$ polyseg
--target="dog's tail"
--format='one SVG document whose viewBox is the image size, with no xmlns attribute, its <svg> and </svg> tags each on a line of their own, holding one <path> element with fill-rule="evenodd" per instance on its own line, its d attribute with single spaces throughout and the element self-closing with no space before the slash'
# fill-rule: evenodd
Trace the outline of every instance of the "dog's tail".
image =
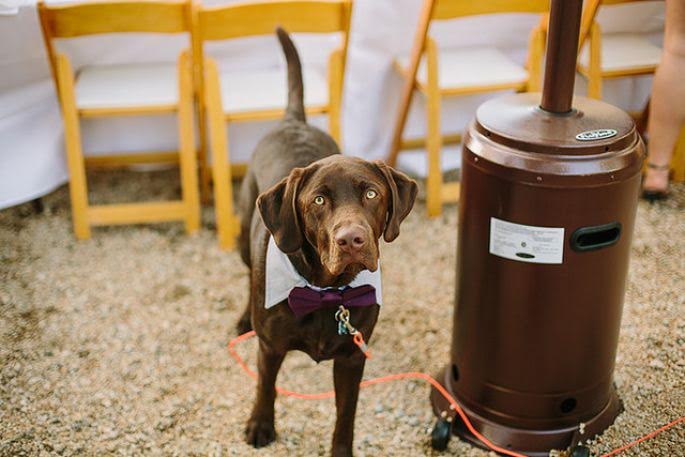
<svg viewBox="0 0 685 457">
<path fill-rule="evenodd" d="M 276 32 L 284 53 L 286 59 L 288 71 L 288 101 L 285 116 L 286 119 L 294 119 L 306 122 L 303 97 L 304 95 L 301 62 L 296 48 L 287 32 L 282 27 L 277 27 Z"/>
</svg>

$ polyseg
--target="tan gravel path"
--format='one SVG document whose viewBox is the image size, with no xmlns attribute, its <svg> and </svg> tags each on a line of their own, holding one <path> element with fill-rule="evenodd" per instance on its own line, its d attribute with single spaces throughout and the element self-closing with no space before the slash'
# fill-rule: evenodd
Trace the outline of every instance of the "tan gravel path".
<svg viewBox="0 0 685 457">
<path fill-rule="evenodd" d="M 254 385 L 228 357 L 225 345 L 234 334 L 233 326 L 247 298 L 247 273 L 237 254 L 218 251 L 214 230 L 206 228 L 194 237 L 185 236 L 179 224 L 95 229 L 91 241 L 75 242 L 71 232 L 67 189 L 63 187 L 45 199 L 45 212 L 37 215 L 29 204 L 0 212 L 0 455 L 166 455 L 311 456 L 327 454 L 334 418 L 333 401 L 277 400 L 278 441 L 257 452 L 242 443 L 243 425 L 251 407 Z M 593 447 L 596 452 L 609 450 L 685 413 L 685 186 L 676 186 L 673 198 L 665 204 L 640 204 L 615 379 L 627 409 Z M 404 226 L 398 241 L 383 248 L 385 306 L 372 344 L 375 357 L 366 370 L 366 378 L 410 369 L 434 373 L 448 360 L 455 254 L 456 208 L 449 206 L 444 217 L 427 221 L 424 206 L 419 204 Z M 428 388 L 417 381 L 369 388 L 361 394 L 356 431 L 356 456 L 432 456 L 426 433 L 434 421 L 427 401 Z M 103 201 L 146 194 L 151 186 L 156 198 L 177 193 L 175 174 L 167 172 L 148 175 L 110 174 L 93 177 L 92 200 Z M 283 386 L 310 392 L 331 388 L 331 363 L 317 365 L 301 354 L 290 355 L 279 380 Z M 685 426 L 681 426 L 623 455 L 630 456 L 685 456 Z M 470 457 L 489 455 L 453 439 L 448 454 Z M 239 350 L 254 364 L 256 343 L 251 340 Z M 204 210 L 205 227 L 211 227 L 211 210 Z"/>
</svg>

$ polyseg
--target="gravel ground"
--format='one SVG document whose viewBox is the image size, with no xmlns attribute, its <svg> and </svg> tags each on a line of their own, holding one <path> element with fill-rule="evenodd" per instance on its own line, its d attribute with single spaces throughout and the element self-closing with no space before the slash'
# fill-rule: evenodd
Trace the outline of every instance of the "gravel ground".
<svg viewBox="0 0 685 457">
<path fill-rule="evenodd" d="M 180 224 L 95 229 L 91 241 L 75 242 L 71 230 L 67 188 L 63 187 L 45 198 L 45 210 L 40 214 L 29 204 L 0 212 L 0 455 L 180 455 L 301 456 L 326 455 L 334 422 L 334 401 L 306 401 L 282 397 L 277 400 L 277 442 L 257 452 L 241 442 L 254 393 L 254 384 L 227 355 L 226 342 L 235 335 L 233 327 L 247 298 L 247 271 L 236 252 L 224 253 L 218 249 L 210 210 L 204 210 L 205 228 L 193 237 L 185 236 Z M 593 452 L 606 452 L 685 413 L 685 186 L 676 186 L 669 202 L 652 205 L 640 203 L 615 379 L 626 409 L 613 426 L 592 445 Z M 375 358 L 367 365 L 366 378 L 402 371 L 416 370 L 434 373 L 447 362 L 453 294 L 456 207 L 448 207 L 444 217 L 427 221 L 424 206 L 420 203 L 403 227 L 399 240 L 383 248 L 385 306 L 372 343 Z M 358 456 L 407 456 L 436 455 L 428 445 L 433 418 L 427 400 L 428 388 L 417 381 L 375 386 L 362 391 L 356 425 L 356 452 Z M 91 197 L 96 202 L 142 195 L 169 196 L 179 191 L 173 171 L 149 174 L 102 173 L 92 176 Z M 284 386 L 309 392 L 331 389 L 331 363 L 317 365 L 301 353 L 290 354 L 278 382 Z M 623 454 L 635 456 L 685 456 L 685 424 Z M 470 457 L 492 455 L 452 439 L 448 454 Z M 251 365 L 255 362 L 256 341 L 248 341 L 239 349 Z"/>
</svg>

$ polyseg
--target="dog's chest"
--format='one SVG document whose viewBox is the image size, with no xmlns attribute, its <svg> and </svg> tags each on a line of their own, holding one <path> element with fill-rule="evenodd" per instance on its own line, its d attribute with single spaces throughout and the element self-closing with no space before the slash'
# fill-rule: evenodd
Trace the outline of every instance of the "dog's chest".
<svg viewBox="0 0 685 457">
<path fill-rule="evenodd" d="M 335 310 L 321 310 L 297 319 L 301 331 L 301 335 L 295 342 L 297 349 L 302 350 L 316 361 L 328 359 L 350 352 L 352 341 L 349 335 L 340 335 L 338 331 L 338 325 L 335 319 Z"/>
<path fill-rule="evenodd" d="M 336 309 L 332 308 L 318 310 L 300 318 L 295 318 L 288 310 L 285 302 L 268 311 L 265 324 L 269 332 L 274 339 L 273 343 L 279 345 L 284 344 L 286 350 L 299 350 L 306 353 L 317 362 L 342 356 L 350 356 L 360 349 L 354 344 L 352 335 L 346 334 L 340 334 L 338 323 L 335 317 Z M 370 338 L 379 314 L 379 307 L 376 305 L 371 307 L 351 310 L 350 322 L 363 334 L 367 342 Z"/>
</svg>

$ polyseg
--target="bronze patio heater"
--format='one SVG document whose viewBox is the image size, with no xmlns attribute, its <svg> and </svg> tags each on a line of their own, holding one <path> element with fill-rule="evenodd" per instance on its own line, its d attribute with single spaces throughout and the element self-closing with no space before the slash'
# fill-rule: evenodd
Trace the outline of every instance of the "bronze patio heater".
<svg viewBox="0 0 685 457">
<path fill-rule="evenodd" d="M 531 456 L 547 456 L 550 449 L 564 449 L 601 432 L 611 424 L 622 409 L 612 380 L 644 151 L 644 147 L 632 120 L 624 111 L 603 102 L 573 95 L 582 0 L 552 0 L 543 94 L 522 93 L 491 100 L 480 106 L 464 137 L 457 251 L 457 286 L 450 363 L 437 378 L 462 406 L 477 430 L 500 447 Z M 431 399 L 438 421 L 433 433 L 433 447 L 445 448 L 451 432 L 479 446 L 441 395 L 433 389 Z"/>
</svg>

